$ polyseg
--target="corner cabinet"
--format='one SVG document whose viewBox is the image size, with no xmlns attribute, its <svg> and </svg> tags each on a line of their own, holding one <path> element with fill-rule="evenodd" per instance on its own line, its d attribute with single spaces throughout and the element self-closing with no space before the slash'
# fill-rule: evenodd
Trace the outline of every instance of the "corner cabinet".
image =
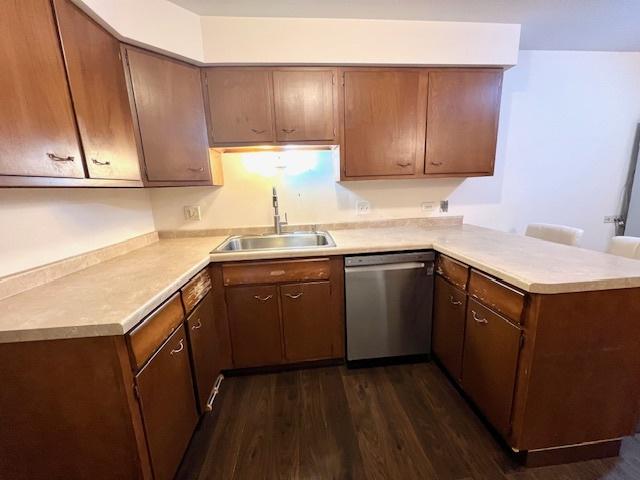
<svg viewBox="0 0 640 480">
<path fill-rule="evenodd" d="M 337 142 L 338 109 L 336 69 L 329 67 L 212 67 L 203 69 L 203 81 L 208 100 L 210 146 L 231 146 L 298 143 L 305 144 L 332 144 Z"/>
<path fill-rule="evenodd" d="M 493 175 L 503 69 L 358 68 L 350 67 L 338 70 L 341 79 L 340 102 L 344 118 L 341 128 L 341 180 L 389 179 Z"/>
</svg>

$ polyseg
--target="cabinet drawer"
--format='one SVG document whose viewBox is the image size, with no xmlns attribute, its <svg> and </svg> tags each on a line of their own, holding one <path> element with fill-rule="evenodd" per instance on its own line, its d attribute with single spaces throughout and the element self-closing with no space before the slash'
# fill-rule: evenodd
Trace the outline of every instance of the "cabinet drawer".
<svg viewBox="0 0 640 480">
<path fill-rule="evenodd" d="M 525 297 L 524 293 L 504 284 L 485 274 L 472 269 L 469 281 L 469 291 L 470 295 L 515 322 L 520 323 L 524 306 Z"/>
<path fill-rule="evenodd" d="M 440 254 L 437 259 L 436 269 L 437 273 L 443 276 L 453 284 L 463 290 L 466 290 L 469 272 L 469 267 L 464 264 L 444 255 Z"/>
<path fill-rule="evenodd" d="M 181 289 L 183 303 L 187 314 L 191 312 L 201 299 L 211 290 L 212 286 L 211 278 L 207 269 L 206 268 L 200 272 Z"/>
<path fill-rule="evenodd" d="M 252 284 L 267 284 L 287 282 L 301 282 L 319 280 L 327 280 L 330 276 L 330 261 L 326 258 L 311 259 L 287 261 L 227 264 L 223 265 L 223 273 L 224 285 L 228 286 Z"/>
<path fill-rule="evenodd" d="M 153 313 L 144 320 L 128 334 L 128 340 L 134 365 L 139 368 L 145 363 L 162 343 L 180 323 L 184 318 L 184 313 L 180 299 L 180 294 L 177 293 L 167 301 Z"/>
</svg>

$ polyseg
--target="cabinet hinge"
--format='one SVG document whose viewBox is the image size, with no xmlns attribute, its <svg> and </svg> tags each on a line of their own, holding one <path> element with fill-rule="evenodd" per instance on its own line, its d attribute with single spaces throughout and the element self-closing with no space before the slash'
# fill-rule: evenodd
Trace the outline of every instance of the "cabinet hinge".
<svg viewBox="0 0 640 480">
<path fill-rule="evenodd" d="M 332 75 L 332 84 L 335 85 L 336 81 L 335 75 Z"/>
<path fill-rule="evenodd" d="M 125 48 L 124 54 L 125 62 L 128 68 L 130 66 L 128 54 L 128 52 Z"/>
<path fill-rule="evenodd" d="M 525 340 L 525 335 L 523 334 L 521 334 L 520 339 L 520 343 L 519 347 L 521 351 L 524 346 Z"/>
<path fill-rule="evenodd" d="M 343 73 L 341 77 L 341 85 L 344 86 L 345 84 L 345 74 Z"/>
<path fill-rule="evenodd" d="M 134 384 L 133 388 L 134 390 L 134 394 L 137 400 L 140 400 L 140 394 L 139 389 L 137 384 Z"/>
</svg>

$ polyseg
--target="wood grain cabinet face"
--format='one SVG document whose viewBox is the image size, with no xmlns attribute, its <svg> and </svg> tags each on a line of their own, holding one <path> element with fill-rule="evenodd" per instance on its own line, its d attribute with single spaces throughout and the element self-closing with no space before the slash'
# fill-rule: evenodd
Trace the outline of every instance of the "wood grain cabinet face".
<svg viewBox="0 0 640 480">
<path fill-rule="evenodd" d="M 442 276 L 437 275 L 435 285 L 435 295 L 433 325 L 432 348 L 434 353 L 453 378 L 460 381 L 462 374 L 462 368 L 463 350 L 465 330 L 466 294 L 446 281 Z"/>
<path fill-rule="evenodd" d="M 190 349 L 195 378 L 198 401 L 200 412 L 204 412 L 208 400 L 212 392 L 216 379 L 222 368 L 222 362 L 218 336 L 214 315 L 213 296 L 209 292 L 187 319 L 187 327 L 190 344 Z"/>
<path fill-rule="evenodd" d="M 282 318 L 286 361 L 295 362 L 325 359 L 342 356 L 342 352 L 337 352 L 333 342 L 334 337 L 331 307 L 331 288 L 329 282 L 319 282 L 315 283 L 304 283 L 281 286 Z"/>
<path fill-rule="evenodd" d="M 272 86 L 271 71 L 264 69 L 238 69 L 206 68 L 205 73 L 209 103 L 213 144 L 238 143 L 254 143 L 271 142 L 275 140 L 274 132 Z"/>
<path fill-rule="evenodd" d="M 239 368 L 272 365 L 281 363 L 282 357 L 278 290 L 278 286 L 245 286 L 241 287 L 231 287 L 226 290 L 226 296 L 233 353 L 234 367 Z"/>
<path fill-rule="evenodd" d="M 54 17 L 49 0 L 0 1 L 0 60 L 3 72 L 0 76 L 0 160 L 0 175 L 85 178 L 84 168 L 67 80 Z"/>
<path fill-rule="evenodd" d="M 462 373 L 462 384 L 464 389 L 499 432 L 505 435 L 509 433 L 511 422 L 511 415 L 521 339 L 521 330 L 499 315 L 486 308 L 473 299 L 468 299 Z"/>
<path fill-rule="evenodd" d="M 149 182 L 204 182 L 211 181 L 207 131 L 199 68 L 162 56 L 127 46 L 126 51 L 128 59 L 129 69 L 146 169 L 146 177 Z"/>
<path fill-rule="evenodd" d="M 427 74 L 418 70 L 398 69 L 379 69 L 377 70 L 348 70 L 344 72 L 343 102 L 344 106 L 343 171 L 345 177 L 413 176 L 423 170 L 426 123 L 426 100 Z"/>
<path fill-rule="evenodd" d="M 336 71 L 332 70 L 273 70 L 274 103 L 276 124 L 276 141 L 281 142 L 310 141 L 331 141 L 335 139 L 334 98 L 334 86 Z"/>
<path fill-rule="evenodd" d="M 139 159 L 123 65 L 121 58 L 119 41 L 96 23 L 68 0 L 54 0 L 55 6 L 76 117 L 84 151 L 90 178 L 107 179 L 140 180 Z"/>
<path fill-rule="evenodd" d="M 168 480 L 173 478 L 182 458 L 198 420 L 189 356 L 186 333 L 182 324 L 172 335 L 136 377 L 136 381 L 149 451 L 155 480 Z"/>
<path fill-rule="evenodd" d="M 502 70 L 441 70 L 429 72 L 428 102 L 425 173 L 429 175 L 444 175 L 485 174 L 489 175 L 493 173 L 496 147 L 502 78 Z"/>
</svg>

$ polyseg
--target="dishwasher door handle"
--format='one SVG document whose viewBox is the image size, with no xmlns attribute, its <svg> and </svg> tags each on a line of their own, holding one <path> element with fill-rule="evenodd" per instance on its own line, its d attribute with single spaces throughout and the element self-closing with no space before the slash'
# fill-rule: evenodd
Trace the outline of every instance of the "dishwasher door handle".
<svg viewBox="0 0 640 480">
<path fill-rule="evenodd" d="M 357 266 L 349 267 L 345 267 L 345 273 L 354 273 L 367 272 L 382 271 L 405 270 L 420 269 L 425 268 L 425 263 L 419 262 L 404 262 L 402 263 L 383 264 L 377 265 Z"/>
</svg>

